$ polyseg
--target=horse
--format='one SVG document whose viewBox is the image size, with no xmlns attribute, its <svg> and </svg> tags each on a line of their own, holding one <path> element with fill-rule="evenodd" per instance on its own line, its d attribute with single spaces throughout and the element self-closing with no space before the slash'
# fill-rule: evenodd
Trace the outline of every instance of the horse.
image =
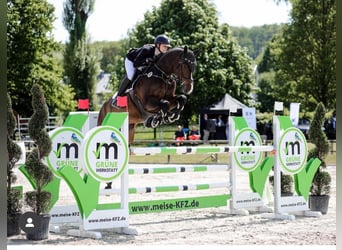
<svg viewBox="0 0 342 250">
<path fill-rule="evenodd" d="M 193 75 L 196 65 L 196 58 L 198 51 L 192 51 L 186 46 L 173 48 L 164 53 L 155 61 L 145 68 L 142 73 L 138 75 L 134 81 L 131 89 L 125 94 L 127 97 L 127 107 L 118 107 L 113 104 L 114 99 L 112 97 L 105 101 L 100 110 L 98 116 L 97 125 L 100 126 L 104 118 L 108 112 L 124 112 L 128 110 L 129 118 L 129 144 L 133 143 L 135 129 L 138 124 L 144 123 L 145 126 L 154 128 L 163 124 L 173 123 L 180 118 L 180 114 L 186 103 L 187 99 L 186 95 L 190 95 L 193 90 Z M 182 89 L 182 94 L 175 94 L 178 88 Z"/>
</svg>

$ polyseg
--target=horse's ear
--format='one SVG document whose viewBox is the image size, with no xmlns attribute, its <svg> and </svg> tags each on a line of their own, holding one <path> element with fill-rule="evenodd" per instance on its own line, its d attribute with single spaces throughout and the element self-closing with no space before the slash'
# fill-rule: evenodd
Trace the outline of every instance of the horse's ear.
<svg viewBox="0 0 342 250">
<path fill-rule="evenodd" d="M 193 49 L 195 50 L 193 51 L 196 58 L 200 53 L 202 51 L 198 48 L 195 48 L 197 49 Z"/>
<path fill-rule="evenodd" d="M 188 48 L 186 45 L 184 48 L 184 52 L 183 52 L 185 56 L 187 54 Z"/>
</svg>

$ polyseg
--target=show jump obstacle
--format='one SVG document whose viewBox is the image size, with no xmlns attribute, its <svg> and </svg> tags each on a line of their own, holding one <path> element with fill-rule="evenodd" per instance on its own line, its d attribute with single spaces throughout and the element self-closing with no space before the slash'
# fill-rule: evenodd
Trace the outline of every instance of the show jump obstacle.
<svg viewBox="0 0 342 250">
<path fill-rule="evenodd" d="M 166 147 L 128 148 L 128 113 L 123 113 L 109 113 L 104 120 L 102 126 L 89 129 L 89 118 L 87 114 L 80 114 L 74 113 L 68 116 L 63 126 L 49 132 L 52 140 L 52 151 L 45 161 L 54 173 L 54 180 L 44 188 L 51 192 L 53 198 L 50 208 L 52 230 L 58 231 L 58 225 L 64 223 L 70 223 L 78 225 L 79 229 L 68 230 L 68 234 L 81 237 L 102 238 L 101 233 L 92 230 L 110 228 L 120 233 L 131 234 L 137 234 L 136 230 L 129 227 L 129 216 L 133 214 L 146 213 L 215 207 L 225 207 L 227 213 L 247 215 L 250 210 L 262 212 L 261 217 L 295 220 L 295 215 L 312 216 L 321 216 L 320 212 L 309 211 L 308 200 L 311 183 L 315 173 L 320 164 L 318 159 L 307 161 L 307 145 L 305 137 L 299 129 L 293 127 L 289 117 L 283 116 L 274 116 L 273 123 L 275 134 L 274 146 L 263 146 L 260 136 L 255 130 L 249 127 L 243 117 L 229 117 L 229 146 Z M 129 175 L 139 175 L 156 174 L 167 174 L 191 172 L 195 173 L 208 171 L 222 171 L 229 172 L 226 181 L 214 183 L 200 183 L 165 186 L 133 187 L 128 186 Z M 211 165 L 167 164 L 162 165 L 150 164 L 137 165 L 129 164 L 129 155 L 182 154 L 215 154 L 218 153 L 227 153 L 227 164 Z M 193 190 L 204 190 L 214 188 L 226 188 L 227 192 L 217 195 L 153 200 L 129 201 L 129 195 L 134 194 L 172 192 L 181 192 Z M 280 182 L 281 172 L 293 175 L 295 184 L 295 196 L 281 197 Z M 60 185 L 61 180 L 65 181 L 74 195 L 77 204 L 67 205 L 58 205 Z M 269 175 L 273 166 L 274 172 L 274 208 L 266 206 L 264 198 Z M 248 176 L 250 191 L 239 190 L 237 171 L 245 172 Z M 103 195 L 120 197 L 115 202 L 100 204 L 99 199 Z M 101 183 L 114 182 L 118 188 L 108 189 L 101 189 Z M 274 156 L 263 157 L 264 153 L 273 151 Z M 24 165 L 19 168 L 28 177 Z M 29 179 L 34 189 L 35 182 Z"/>
</svg>

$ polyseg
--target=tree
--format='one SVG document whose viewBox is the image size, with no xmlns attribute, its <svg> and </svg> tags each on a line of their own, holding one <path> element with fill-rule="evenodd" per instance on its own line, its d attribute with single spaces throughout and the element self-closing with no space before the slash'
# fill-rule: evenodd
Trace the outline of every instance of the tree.
<svg viewBox="0 0 342 250">
<path fill-rule="evenodd" d="M 110 72 L 112 71 L 114 66 L 117 62 L 116 63 L 117 56 L 120 52 L 120 49 L 122 45 L 122 42 L 118 41 L 102 41 L 100 42 L 96 42 L 92 43 L 92 45 L 95 49 L 96 51 L 100 51 L 101 53 L 100 68 L 105 72 Z"/>
<path fill-rule="evenodd" d="M 163 0 L 159 8 L 155 8 L 145 13 L 143 21 L 137 24 L 133 30 L 129 33 L 129 39 L 125 44 L 125 52 L 131 47 L 139 47 L 145 44 L 153 42 L 155 36 L 159 34 L 165 34 L 171 38 L 172 47 L 188 45 L 192 49 L 199 48 L 201 51 L 197 59 L 197 67 L 194 77 L 194 91 L 188 98 L 188 102 L 182 113 L 184 123 L 202 108 L 220 100 L 227 92 L 240 101 L 249 104 L 252 81 L 252 62 L 251 58 L 247 56 L 246 50 L 242 49 L 233 37 L 230 28 L 227 24 L 220 26 L 218 23 L 217 12 L 213 4 L 206 0 L 179 0 L 169 1 Z"/>
<path fill-rule="evenodd" d="M 258 109 L 260 113 L 267 112 L 273 112 L 274 104 L 276 100 L 273 93 L 274 93 L 274 84 L 275 74 L 274 70 L 269 72 L 261 73 L 259 78 L 258 85 L 259 89 L 257 97 L 258 99 L 259 105 Z"/>
<path fill-rule="evenodd" d="M 66 83 L 71 85 L 75 89 L 77 99 L 89 99 L 92 106 L 96 105 L 94 101 L 95 95 L 95 86 L 96 76 L 99 70 L 98 59 L 96 52 L 90 45 L 90 39 L 86 31 L 86 23 L 94 8 L 94 0 L 68 0 L 64 3 L 63 22 L 64 26 L 69 33 L 69 42 L 66 43 L 66 47 L 64 55 L 64 74 Z"/>
<path fill-rule="evenodd" d="M 51 193 L 42 189 L 53 179 L 53 173 L 43 161 L 43 159 L 49 155 L 52 147 L 52 142 L 45 128 L 48 117 L 47 108 L 43 91 L 40 85 L 34 84 L 31 89 L 32 95 L 32 105 L 34 112 L 29 122 L 29 134 L 31 138 L 36 146 L 29 154 L 25 163 L 25 167 L 29 175 L 36 185 L 36 189 L 34 191 L 30 191 L 25 194 L 25 201 L 33 210 L 38 215 L 48 212 L 49 205 L 51 201 Z"/>
<path fill-rule="evenodd" d="M 322 130 L 324 124 L 326 111 L 323 103 L 320 102 L 317 106 L 314 113 L 314 117 L 309 130 L 309 138 L 315 147 L 310 150 L 308 155 L 308 159 L 314 158 L 318 158 L 321 162 L 321 164 L 317 170 L 314 177 L 311 188 L 310 205 L 310 209 L 321 211 L 324 215 L 327 211 L 328 207 L 329 196 L 331 185 L 331 178 L 330 174 L 326 170 L 326 165 L 325 158 L 329 150 L 329 143 L 326 135 Z"/>
<path fill-rule="evenodd" d="M 237 39 L 241 47 L 246 48 L 248 54 L 251 58 L 256 59 L 262 52 L 266 43 L 271 40 L 275 33 L 276 33 L 281 29 L 282 25 L 274 24 L 269 25 L 255 26 L 250 28 L 242 27 L 231 27 L 232 32 L 233 36 L 237 37 Z"/>
<path fill-rule="evenodd" d="M 8 91 L 12 99 L 13 109 L 17 111 L 24 116 L 30 116 L 32 113 L 32 108 L 29 104 L 31 99 L 30 92 L 26 89 L 30 89 L 34 83 L 39 82 L 46 93 L 46 100 L 50 110 L 50 114 L 58 115 L 70 110 L 75 105 L 72 101 L 74 95 L 72 91 L 68 86 L 61 84 L 62 73 L 62 69 L 54 55 L 54 51 L 58 50 L 59 46 L 54 40 L 52 34 L 53 25 L 52 24 L 55 19 L 54 12 L 54 7 L 45 0 L 8 0 L 7 3 L 7 69 Z"/>
<path fill-rule="evenodd" d="M 292 86 L 297 94 L 297 98 L 302 104 L 303 108 L 313 110 L 317 104 L 321 102 L 329 109 L 334 109 L 336 104 L 336 4 L 335 0 L 309 1 L 292 0 L 292 5 L 291 20 L 290 24 L 286 26 L 283 33 L 283 37 L 279 44 L 281 49 L 279 60 L 280 71 L 286 76 L 288 82 L 292 82 Z M 279 87 L 285 92 L 289 89 L 287 85 Z"/>
<path fill-rule="evenodd" d="M 19 217 L 21 213 L 22 206 L 21 197 L 22 194 L 20 190 L 12 187 L 12 185 L 16 182 L 17 178 L 14 172 L 15 165 L 19 160 L 22 154 L 21 148 L 18 144 L 13 141 L 13 137 L 16 126 L 16 122 L 15 117 L 13 113 L 11 100 L 9 95 L 7 93 L 7 152 L 8 156 L 7 163 L 7 236 L 15 235 L 20 233 L 19 222 Z"/>
</svg>

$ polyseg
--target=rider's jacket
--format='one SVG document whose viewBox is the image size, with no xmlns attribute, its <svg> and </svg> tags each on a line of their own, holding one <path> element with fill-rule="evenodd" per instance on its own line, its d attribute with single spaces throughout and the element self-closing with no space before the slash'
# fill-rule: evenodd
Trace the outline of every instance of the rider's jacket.
<svg viewBox="0 0 342 250">
<path fill-rule="evenodd" d="M 139 48 L 134 48 L 129 51 L 126 56 L 129 60 L 133 62 L 133 66 L 136 68 L 143 66 L 147 66 L 148 65 L 150 61 L 154 59 L 155 51 L 155 46 L 153 45 L 144 45 L 143 47 Z"/>
</svg>

